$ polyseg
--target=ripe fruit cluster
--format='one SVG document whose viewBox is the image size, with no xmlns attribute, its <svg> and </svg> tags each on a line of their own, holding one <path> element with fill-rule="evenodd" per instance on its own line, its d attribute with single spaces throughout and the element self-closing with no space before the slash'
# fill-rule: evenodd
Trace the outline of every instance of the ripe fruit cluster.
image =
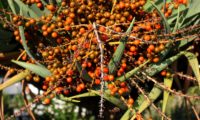
<svg viewBox="0 0 200 120">
<path fill-rule="evenodd" d="M 107 87 L 110 91 L 110 95 L 116 95 L 125 96 L 130 92 L 128 83 L 117 80 L 117 77 L 123 76 L 127 72 L 138 66 L 148 60 L 148 59 L 155 63 L 160 62 L 159 53 L 165 49 L 165 44 L 159 43 L 158 38 L 161 39 L 156 33 L 161 33 L 163 28 L 157 12 L 155 11 L 148 13 L 143 10 L 146 0 L 136 0 L 132 1 L 128 0 L 119 1 L 115 3 L 110 0 L 63 0 L 60 7 L 52 4 L 44 6 L 51 12 L 49 15 L 43 16 L 38 20 L 17 16 L 13 16 L 13 21 L 17 26 L 21 25 L 25 26 L 25 36 L 28 44 L 33 42 L 35 46 L 30 47 L 32 51 L 36 51 L 41 56 L 39 61 L 46 65 L 48 69 L 52 72 L 52 76 L 48 76 L 43 80 L 37 76 L 31 77 L 27 77 L 27 80 L 33 79 L 36 82 L 40 82 L 42 90 L 46 91 L 54 86 L 58 81 L 60 82 L 59 86 L 54 90 L 55 94 L 60 94 L 67 95 L 80 93 L 88 88 L 91 88 L 100 85 L 101 81 L 100 74 L 101 76 L 100 61 L 100 50 L 98 46 L 97 36 L 95 35 L 92 23 L 96 22 L 98 33 L 103 44 L 104 56 L 104 71 L 103 69 L 104 76 L 103 80 L 107 83 Z M 113 74 L 110 73 L 107 66 L 121 39 L 125 34 L 125 33 L 134 17 L 136 21 L 129 36 L 121 61 L 117 65 L 117 72 Z M 22 41 L 18 30 L 14 30 L 14 35 L 17 41 Z M 25 3 L 38 4 L 42 3 L 38 0 L 24 0 Z M 33 63 L 35 62 L 26 56 L 21 59 Z M 128 105 L 133 104 L 133 99 L 128 100 Z M 171 15 L 170 9 L 166 6 L 168 15 Z M 45 99 L 44 103 L 46 104 L 50 103 L 49 99 Z"/>
</svg>

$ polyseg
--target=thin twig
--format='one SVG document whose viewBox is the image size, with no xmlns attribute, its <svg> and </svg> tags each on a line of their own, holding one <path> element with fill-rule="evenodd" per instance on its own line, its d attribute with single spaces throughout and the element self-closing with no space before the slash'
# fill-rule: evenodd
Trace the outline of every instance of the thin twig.
<svg viewBox="0 0 200 120">
<path fill-rule="evenodd" d="M 157 86 L 173 94 L 183 97 L 195 99 L 200 99 L 200 96 L 188 95 L 178 92 L 176 92 L 176 91 L 171 89 L 164 85 L 158 82 L 153 78 L 147 75 L 146 73 L 142 72 L 141 72 L 145 77 L 153 82 L 157 85 L 159 85 Z"/>
<path fill-rule="evenodd" d="M 198 120 L 200 120 L 199 114 L 198 113 L 195 107 L 192 103 L 190 99 L 187 99 L 187 100 L 191 106 L 192 109 L 197 119 Z"/>
<path fill-rule="evenodd" d="M 193 81 L 197 82 L 197 79 L 191 76 L 183 74 L 184 73 L 177 72 L 174 74 L 182 78 L 187 78 L 185 80 Z"/>
<path fill-rule="evenodd" d="M 23 79 L 22 84 L 22 94 L 24 102 L 24 103 L 27 108 L 27 110 L 32 119 L 32 120 L 36 120 L 36 119 L 31 109 L 29 108 L 31 107 L 27 107 L 28 105 L 29 103 L 27 99 L 26 92 L 26 87 L 27 85 Z"/>
<path fill-rule="evenodd" d="M 134 80 L 135 79 L 129 79 L 131 80 L 131 84 L 135 86 L 144 96 L 146 100 L 150 103 L 157 112 L 167 120 L 171 120 L 171 118 L 167 117 L 160 109 L 156 107 L 154 103 L 149 99 L 145 92 Z M 131 118 L 131 120 L 135 119 L 133 118 Z"/>
</svg>

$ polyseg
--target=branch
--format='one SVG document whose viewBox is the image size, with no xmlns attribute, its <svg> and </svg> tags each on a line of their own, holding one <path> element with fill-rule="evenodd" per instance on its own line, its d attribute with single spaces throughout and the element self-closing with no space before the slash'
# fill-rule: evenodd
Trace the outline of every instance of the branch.
<svg viewBox="0 0 200 120">
<path fill-rule="evenodd" d="M 96 36 L 98 43 L 100 51 L 100 61 L 101 75 L 100 79 L 101 81 L 101 91 L 100 89 L 101 93 L 100 105 L 99 116 L 101 118 L 103 118 L 103 113 L 104 109 L 103 111 L 104 104 L 103 106 L 104 98 L 104 93 L 103 95 L 104 89 L 104 83 L 103 76 L 104 78 L 103 70 L 104 64 L 103 66 L 104 59 L 103 61 L 104 53 L 102 46 L 102 43 L 99 37 L 96 25 L 95 21 L 93 24 L 94 32 Z"/>
</svg>

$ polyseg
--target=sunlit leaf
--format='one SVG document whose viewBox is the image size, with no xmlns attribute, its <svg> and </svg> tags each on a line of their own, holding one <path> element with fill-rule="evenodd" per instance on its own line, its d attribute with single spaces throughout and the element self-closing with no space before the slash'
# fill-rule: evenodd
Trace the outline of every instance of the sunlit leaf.
<svg viewBox="0 0 200 120">
<path fill-rule="evenodd" d="M 3 89 L 12 85 L 17 82 L 21 81 L 23 79 L 27 76 L 30 75 L 30 71 L 28 70 L 26 70 L 16 75 L 9 79 L 5 82 L 2 84 L 0 84 L 0 90 L 4 90 Z"/>
<path fill-rule="evenodd" d="M 23 62 L 12 60 L 12 62 L 18 65 L 31 71 L 40 76 L 44 78 L 48 76 L 51 76 L 51 73 L 47 68 L 39 66 L 34 64 Z"/>
</svg>

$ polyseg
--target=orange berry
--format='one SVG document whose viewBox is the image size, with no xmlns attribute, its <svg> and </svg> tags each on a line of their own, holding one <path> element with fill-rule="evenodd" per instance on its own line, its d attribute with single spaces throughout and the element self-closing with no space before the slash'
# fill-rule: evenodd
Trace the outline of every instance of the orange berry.
<svg viewBox="0 0 200 120">
<path fill-rule="evenodd" d="M 47 105 L 50 104 L 51 100 L 49 98 L 45 98 L 43 102 L 43 104 Z"/>
<path fill-rule="evenodd" d="M 149 41 L 151 39 L 150 35 L 144 35 L 144 38 L 143 39 L 147 41 Z"/>
<path fill-rule="evenodd" d="M 161 72 L 161 76 L 166 76 L 167 72 L 168 71 L 164 70 Z"/>
<path fill-rule="evenodd" d="M 108 89 L 112 90 L 114 87 L 114 85 L 112 84 L 108 84 Z"/>
<path fill-rule="evenodd" d="M 142 62 L 144 61 L 144 57 L 142 56 L 141 56 L 137 59 Z"/>
<path fill-rule="evenodd" d="M 67 31 L 71 30 L 71 28 L 68 24 L 67 26 L 66 24 L 65 29 Z"/>
<path fill-rule="evenodd" d="M 150 44 L 148 48 L 152 51 L 155 49 L 154 45 L 151 44 L 151 46 Z"/>
<path fill-rule="evenodd" d="M 57 38 L 58 35 L 57 32 L 53 32 L 51 35 L 53 38 Z"/>
<path fill-rule="evenodd" d="M 153 62 L 155 63 L 159 62 L 159 58 L 158 57 L 154 57 L 156 58 L 153 58 Z"/>
<path fill-rule="evenodd" d="M 131 46 L 130 49 L 131 52 L 135 52 L 136 51 L 136 47 L 135 46 Z"/>
<path fill-rule="evenodd" d="M 122 63 L 121 67 L 123 70 L 126 69 L 127 65 L 126 63 Z"/>
<path fill-rule="evenodd" d="M 103 67 L 103 72 L 106 73 L 110 72 L 109 71 L 109 70 L 106 66 L 104 69 Z"/>
<path fill-rule="evenodd" d="M 83 28 L 80 28 L 79 32 L 82 34 L 86 32 L 85 28 L 81 27 Z"/>
<path fill-rule="evenodd" d="M 67 77 L 66 81 L 69 83 L 73 82 L 72 81 L 72 78 L 71 77 Z"/>
<path fill-rule="evenodd" d="M 108 81 L 109 79 L 108 75 L 105 75 L 103 78 L 104 81 Z"/>
<path fill-rule="evenodd" d="M 129 98 L 127 102 L 128 104 L 132 105 L 134 102 L 135 101 L 131 98 Z"/>
<path fill-rule="evenodd" d="M 99 29 L 100 32 L 106 32 L 106 28 L 102 26 L 100 26 Z"/>
<path fill-rule="evenodd" d="M 124 89 L 122 88 L 121 87 L 118 91 L 118 94 L 121 95 L 124 93 Z"/>
<path fill-rule="evenodd" d="M 82 83 L 78 85 L 81 87 L 79 88 L 84 89 L 85 87 L 84 83 Z"/>
<path fill-rule="evenodd" d="M 126 87 L 126 83 L 125 82 L 121 82 L 120 85 L 120 87 Z"/>
<path fill-rule="evenodd" d="M 54 5 L 51 4 L 46 6 L 48 10 L 52 11 L 56 10 L 55 9 Z"/>
<path fill-rule="evenodd" d="M 134 45 L 139 45 L 140 44 L 140 40 L 134 40 Z"/>
<path fill-rule="evenodd" d="M 63 91 L 64 95 L 68 95 L 69 94 L 69 90 L 66 89 Z"/>
<path fill-rule="evenodd" d="M 77 92 L 81 92 L 81 90 L 82 90 L 80 86 L 77 86 L 76 90 Z"/>
<path fill-rule="evenodd" d="M 114 79 L 114 75 L 108 75 L 108 79 L 109 81 L 113 81 Z"/>
<path fill-rule="evenodd" d="M 87 63 L 83 63 L 82 66 L 82 68 L 86 68 L 87 67 Z"/>
<path fill-rule="evenodd" d="M 100 79 L 95 79 L 95 84 L 98 85 L 101 83 Z"/>
</svg>

